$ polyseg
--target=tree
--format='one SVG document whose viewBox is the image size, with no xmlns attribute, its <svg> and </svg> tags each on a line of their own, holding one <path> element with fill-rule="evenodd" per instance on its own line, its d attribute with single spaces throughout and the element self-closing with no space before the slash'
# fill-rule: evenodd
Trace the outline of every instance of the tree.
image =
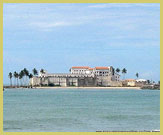
<svg viewBox="0 0 163 135">
<path fill-rule="evenodd" d="M 22 69 L 20 73 L 22 77 L 22 86 L 24 84 L 25 85 L 24 79 L 25 73 L 24 72 L 24 68 L 23 71 Z"/>
<path fill-rule="evenodd" d="M 33 71 L 33 75 L 38 75 L 38 72 L 34 67 Z"/>
<path fill-rule="evenodd" d="M 29 77 L 30 79 L 34 77 L 33 76 L 32 74 L 29 74 Z"/>
<path fill-rule="evenodd" d="M 137 72 L 136 75 L 137 79 L 139 76 L 139 74 Z"/>
<path fill-rule="evenodd" d="M 29 76 L 29 72 L 25 67 L 24 70 L 25 76 Z"/>
<path fill-rule="evenodd" d="M 119 67 L 118 69 L 117 67 L 116 72 L 119 73 L 120 71 Z"/>
<path fill-rule="evenodd" d="M 41 74 L 44 74 L 45 72 L 44 68 L 43 70 L 42 68 L 40 71 Z M 42 75 L 40 79 L 41 85 L 42 87 L 43 83 L 42 85 L 43 80 L 42 82 L 43 78 L 43 77 Z"/>
<path fill-rule="evenodd" d="M 24 73 L 26 77 L 26 86 L 27 84 L 27 77 L 29 76 L 29 72 L 25 67 L 24 69 Z"/>
<path fill-rule="evenodd" d="M 18 82 L 19 75 L 20 74 L 16 73 L 17 85 L 18 87 L 19 85 L 19 80 Z"/>
<path fill-rule="evenodd" d="M 150 84 L 150 80 L 147 80 L 147 84 Z"/>
<path fill-rule="evenodd" d="M 13 76 L 11 72 L 10 72 L 8 76 L 9 76 L 10 80 L 10 86 L 12 86 L 12 78 Z"/>
<path fill-rule="evenodd" d="M 22 81 L 24 74 L 23 70 L 22 72 L 21 70 L 19 74 L 20 85 L 22 86 Z"/>
<path fill-rule="evenodd" d="M 14 75 L 15 81 L 15 86 L 16 84 L 16 80 L 17 82 L 17 87 L 18 85 L 18 74 L 15 70 Z"/>
<path fill-rule="evenodd" d="M 42 69 L 41 68 L 40 73 L 44 74 L 46 72 L 44 71 L 46 70 Z"/>
<path fill-rule="evenodd" d="M 33 75 L 31 74 L 29 74 L 29 79 L 33 78 Z"/>
<path fill-rule="evenodd" d="M 122 73 L 124 76 L 125 79 L 125 73 L 126 75 L 127 71 L 124 67 L 122 70 Z"/>
</svg>

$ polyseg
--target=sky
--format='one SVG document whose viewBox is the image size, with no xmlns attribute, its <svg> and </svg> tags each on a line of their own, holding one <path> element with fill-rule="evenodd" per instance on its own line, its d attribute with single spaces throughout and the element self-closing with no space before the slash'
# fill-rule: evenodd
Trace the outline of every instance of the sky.
<svg viewBox="0 0 163 135">
<path fill-rule="evenodd" d="M 136 4 L 124 4 L 126 3 L 118 4 L 111 3 L 103 4 L 104 3 L 96 4 L 93 3 L 89 4 L 61 4 L 4 4 L 3 9 L 3 80 L 4 84 L 9 84 L 9 80 L 8 76 L 9 72 L 19 71 L 25 68 L 27 68 L 31 73 L 33 68 L 39 70 L 43 68 L 50 73 L 68 73 L 71 66 L 88 66 L 92 67 L 101 66 L 113 66 L 114 68 L 127 69 L 127 73 L 125 78 L 136 78 L 135 74 L 139 72 L 139 78 L 142 78 L 156 81 L 160 81 L 160 4 L 152 4 L 148 3 Z"/>
</svg>

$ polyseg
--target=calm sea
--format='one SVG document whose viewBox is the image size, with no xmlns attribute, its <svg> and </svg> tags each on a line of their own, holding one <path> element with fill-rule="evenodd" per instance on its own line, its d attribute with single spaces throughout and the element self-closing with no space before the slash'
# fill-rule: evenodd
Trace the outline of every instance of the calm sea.
<svg viewBox="0 0 163 135">
<path fill-rule="evenodd" d="M 4 127 L 4 131 L 8 132 L 12 131 L 13 132 L 85 132 L 108 131 L 147 131 L 160 130 L 160 90 L 148 90 L 112 89 L 64 89 L 8 89 L 4 91 Z"/>
</svg>

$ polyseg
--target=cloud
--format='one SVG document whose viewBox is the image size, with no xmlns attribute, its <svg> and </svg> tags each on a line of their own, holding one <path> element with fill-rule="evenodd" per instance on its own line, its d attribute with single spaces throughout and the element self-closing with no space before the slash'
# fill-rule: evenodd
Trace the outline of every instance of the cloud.
<svg viewBox="0 0 163 135">
<path fill-rule="evenodd" d="M 98 4 L 94 5 L 91 5 L 87 7 L 94 8 L 106 8 L 119 7 L 130 7 L 128 5 L 124 4 Z"/>
<path fill-rule="evenodd" d="M 134 4 L 136 3 L 130 4 L 123 3 L 119 4 L 113 3 L 111 4 L 98 4 L 87 6 L 90 8 L 116 8 L 121 7 L 119 8 L 124 7 L 122 8 L 127 7 L 125 8 L 130 7 L 136 7 L 134 6 L 139 7 L 160 7 L 160 4 L 152 4 L 154 3 L 148 4 L 150 3 L 146 4 L 141 3 L 143 4 Z"/>
<path fill-rule="evenodd" d="M 156 16 L 155 12 L 151 11 L 152 10 L 145 11 L 141 10 L 136 12 L 132 11 L 127 12 L 123 10 L 111 11 L 105 11 L 101 10 L 100 12 L 97 10 L 92 10 L 89 8 L 104 8 L 121 7 L 126 8 L 124 7 L 142 6 L 147 7 L 154 6 L 159 8 L 160 4 L 132 4 L 120 3 L 118 4 L 112 3 L 108 4 L 89 4 L 85 6 L 81 4 L 77 5 L 77 4 L 43 4 L 5 4 L 4 9 L 4 23 L 7 28 L 13 29 L 22 27 L 23 29 L 28 28 L 29 25 L 31 27 L 29 28 L 34 28 L 34 30 L 51 31 L 54 29 L 52 28 L 60 27 L 77 26 L 82 24 L 86 24 L 88 25 L 92 24 L 96 24 L 99 26 L 103 26 L 101 25 L 108 26 L 114 28 L 118 28 L 126 30 L 133 30 L 137 29 L 138 24 L 145 22 L 147 22 L 142 19 L 149 17 L 153 17 L 155 21 L 156 20 L 157 20 L 158 15 Z M 154 24 L 154 22 L 151 23 Z M 124 22 L 127 21 L 129 22 Z"/>
<path fill-rule="evenodd" d="M 72 27 L 77 26 L 83 24 L 84 22 L 66 21 L 67 20 L 63 21 L 51 22 L 33 22 L 29 23 L 29 26 L 33 28 L 35 28 L 40 31 L 40 30 L 43 31 L 51 31 L 54 29 L 52 28 L 63 27 L 67 27 L 74 26 Z"/>
<path fill-rule="evenodd" d="M 66 22 L 34 22 L 29 24 L 32 26 L 35 26 L 41 28 L 51 28 L 55 27 L 68 26 L 73 24 Z"/>
</svg>

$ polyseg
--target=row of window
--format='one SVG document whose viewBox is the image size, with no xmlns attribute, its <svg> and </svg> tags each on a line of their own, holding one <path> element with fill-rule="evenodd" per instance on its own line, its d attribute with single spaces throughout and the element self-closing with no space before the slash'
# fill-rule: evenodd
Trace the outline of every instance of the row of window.
<svg viewBox="0 0 163 135">
<path fill-rule="evenodd" d="M 109 75 L 105 75 L 101 74 L 98 76 L 107 76 Z"/>
<path fill-rule="evenodd" d="M 85 72 L 87 70 L 74 70 L 71 72 L 83 72 L 84 71 Z M 104 73 L 102 74 L 106 73 L 110 73 L 106 71 L 106 72 L 99 71 L 95 71 L 95 73 Z"/>
<path fill-rule="evenodd" d="M 108 74 L 110 72 L 104 72 L 98 71 L 94 73 L 98 74 L 96 73 L 104 74 Z"/>
</svg>

